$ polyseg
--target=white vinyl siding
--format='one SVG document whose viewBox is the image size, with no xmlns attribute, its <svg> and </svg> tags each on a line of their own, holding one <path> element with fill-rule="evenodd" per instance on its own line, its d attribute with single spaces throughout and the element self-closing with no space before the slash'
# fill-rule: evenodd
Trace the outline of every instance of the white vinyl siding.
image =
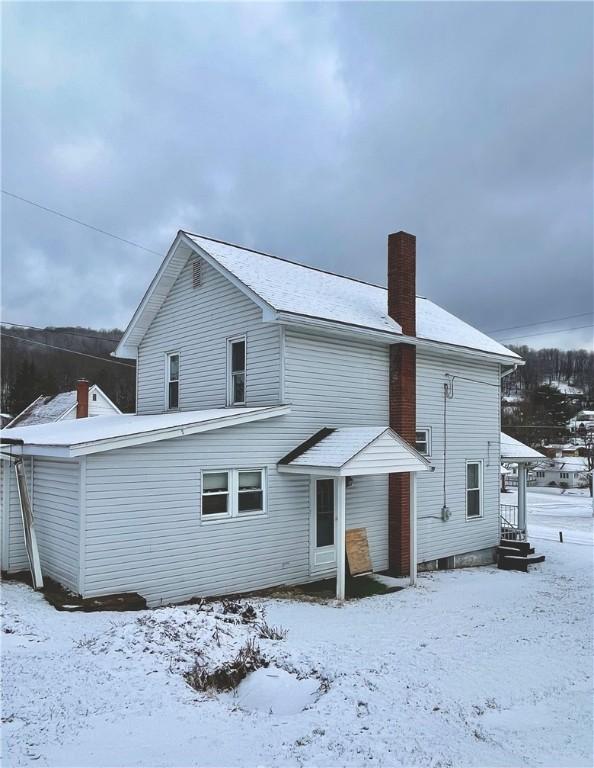
<svg viewBox="0 0 594 768">
<path fill-rule="evenodd" d="M 78 592 L 80 539 L 79 532 L 80 488 L 80 467 L 78 461 L 55 460 L 44 458 L 35 458 L 33 466 L 33 513 L 42 571 L 43 575 L 59 582 L 74 592 Z"/>
<path fill-rule="evenodd" d="M 430 460 L 435 469 L 433 473 L 419 473 L 417 485 L 418 538 L 418 559 L 419 563 L 496 546 L 499 532 L 500 440 L 499 417 L 499 365 L 492 363 L 469 360 L 417 350 L 417 423 L 431 426 L 432 455 Z M 483 460 L 483 517 L 473 519 L 472 525 L 466 518 L 466 464 L 467 460 Z M 454 379 L 454 397 L 447 400 L 447 455 L 446 502 L 452 515 L 445 523 L 441 518 L 441 509 L 444 503 L 443 487 L 444 447 L 444 405 L 443 386 L 446 374 L 463 377 Z"/>
<path fill-rule="evenodd" d="M 52 578 L 73 591 L 78 591 L 80 538 L 79 533 L 79 516 L 80 468 L 77 461 L 57 460 L 37 457 L 24 459 L 27 483 L 32 505 L 33 517 L 43 575 Z M 8 561 L 2 567 L 11 573 L 29 569 L 29 563 L 25 547 L 17 485 L 13 467 L 2 461 L 2 497 L 8 501 L 8 510 L 3 510 L 3 536 L 8 535 L 8 546 L 2 558 Z"/>
<path fill-rule="evenodd" d="M 198 291 L 192 287 L 192 258 L 186 264 L 145 335 L 138 351 L 138 381 L 137 406 L 139 414 L 158 413 L 165 410 L 163 391 L 163 357 L 169 351 L 179 351 L 182 369 L 182 380 L 180 384 L 180 409 L 185 411 L 227 406 L 227 339 L 245 335 L 247 356 L 246 361 L 247 373 L 246 406 L 272 405 L 281 402 L 280 379 L 281 360 L 280 349 L 281 330 L 276 323 L 263 323 L 261 310 L 218 272 L 204 261 L 201 269 L 202 283 Z"/>
<path fill-rule="evenodd" d="M 87 470 L 85 595 L 90 596 L 120 591 L 135 591 L 145 596 L 151 605 L 203 596 L 255 589 L 319 578 L 319 572 L 312 573 L 310 558 L 310 515 L 309 476 L 288 476 L 277 472 L 276 461 L 324 425 L 374 425 L 387 422 L 388 349 L 287 331 L 286 390 L 293 409 L 290 415 L 218 431 L 87 456 Z M 244 471 L 265 468 L 266 514 L 238 514 L 235 519 L 203 522 L 200 517 L 201 473 L 230 468 Z M 346 494 L 348 526 L 366 525 L 375 570 L 387 569 L 387 475 L 357 478 Z M 252 384 L 250 362 L 252 346 L 248 340 L 248 372 L 250 393 Z M 336 387 L 340 385 L 342 397 L 336 398 Z"/>
</svg>

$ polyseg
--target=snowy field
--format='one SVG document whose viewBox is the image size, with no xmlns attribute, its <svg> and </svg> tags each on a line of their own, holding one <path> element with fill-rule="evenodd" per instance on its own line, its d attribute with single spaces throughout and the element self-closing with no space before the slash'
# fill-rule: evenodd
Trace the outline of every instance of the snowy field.
<svg viewBox="0 0 594 768">
<path fill-rule="evenodd" d="M 539 487 L 532 487 L 527 492 L 528 528 L 529 538 L 534 540 L 541 539 L 559 540 L 559 532 L 562 531 L 564 542 L 580 543 L 592 546 L 594 542 L 594 524 L 592 500 L 587 489 L 570 489 L 563 491 L 557 488 Z M 517 505 L 517 490 L 501 495 L 501 503 Z"/>
<path fill-rule="evenodd" d="M 59 613 L 23 584 L 3 584 L 3 612 L 3 766 L 341 766 L 592 766 L 593 758 L 592 635 L 593 545 L 534 540 L 548 560 L 527 574 L 499 571 L 492 567 L 423 575 L 417 588 L 339 605 L 277 600 L 257 600 L 255 618 L 245 621 L 218 604 L 204 608 L 188 606 L 130 613 Z M 206 695 L 191 688 L 182 677 L 197 657 L 207 666 L 231 657 L 247 638 L 258 637 L 263 610 L 268 623 L 288 630 L 285 640 L 256 640 L 271 666 L 252 674 L 240 685 L 239 694 Z M 554 534 L 558 523 L 548 527 L 542 520 L 564 515 L 549 510 L 547 494 L 530 494 L 530 523 Z M 582 537 L 585 516 L 577 513 L 564 518 L 566 531 Z"/>
</svg>

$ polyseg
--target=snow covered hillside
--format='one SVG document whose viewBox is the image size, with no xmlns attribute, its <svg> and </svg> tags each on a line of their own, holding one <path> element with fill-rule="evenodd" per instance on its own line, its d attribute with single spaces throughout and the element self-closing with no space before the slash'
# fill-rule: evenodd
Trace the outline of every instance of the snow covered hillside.
<svg viewBox="0 0 594 768">
<path fill-rule="evenodd" d="M 499 571 L 492 567 L 421 575 L 419 587 L 343 605 L 270 599 L 254 601 L 255 610 L 242 617 L 235 607 L 220 603 L 125 613 L 59 613 L 25 585 L 3 584 L 3 765 L 72 766 L 458 766 L 592 766 L 592 541 L 589 545 L 540 541 L 538 547 L 548 558 L 528 574 Z M 197 659 L 207 667 L 231 656 L 251 638 L 271 664 L 244 680 L 238 695 L 197 693 L 182 677 Z M 263 620 L 289 631 L 285 639 L 260 639 Z M 539 493 L 541 506 L 552 497 Z"/>
</svg>

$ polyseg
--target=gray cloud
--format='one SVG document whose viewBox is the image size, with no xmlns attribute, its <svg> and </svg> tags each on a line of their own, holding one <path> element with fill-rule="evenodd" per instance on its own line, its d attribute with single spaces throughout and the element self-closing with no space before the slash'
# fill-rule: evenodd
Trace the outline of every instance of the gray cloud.
<svg viewBox="0 0 594 768">
<path fill-rule="evenodd" d="M 593 308 L 592 213 L 593 10 L 589 4 L 543 3 L 294 4 L 6 4 L 3 28 L 3 187 L 164 253 L 178 228 L 192 229 L 377 282 L 384 282 L 387 232 L 403 228 L 418 234 L 419 291 L 485 330 L 589 311 Z M 125 325 L 158 265 L 158 258 L 3 197 L 2 319 L 39 324 Z M 592 345 L 592 333 L 586 330 L 526 338 L 529 344 Z M 588 317 L 551 326 L 584 325 Z"/>
</svg>

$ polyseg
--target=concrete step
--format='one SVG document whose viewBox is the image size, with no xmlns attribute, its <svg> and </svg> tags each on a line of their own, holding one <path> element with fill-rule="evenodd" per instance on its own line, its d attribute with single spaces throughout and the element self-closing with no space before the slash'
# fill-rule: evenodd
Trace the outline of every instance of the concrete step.
<svg viewBox="0 0 594 768">
<path fill-rule="evenodd" d="M 509 548 L 513 549 L 518 552 L 522 555 L 526 555 L 531 554 L 531 549 L 533 552 L 533 549 L 528 541 L 519 541 L 513 540 L 501 539 L 499 547 Z"/>
<path fill-rule="evenodd" d="M 501 553 L 498 559 L 498 568 L 504 570 L 517 570 L 523 572 L 528 572 L 528 566 L 546 561 L 544 555 L 527 555 L 529 556 L 514 555 Z"/>
</svg>

